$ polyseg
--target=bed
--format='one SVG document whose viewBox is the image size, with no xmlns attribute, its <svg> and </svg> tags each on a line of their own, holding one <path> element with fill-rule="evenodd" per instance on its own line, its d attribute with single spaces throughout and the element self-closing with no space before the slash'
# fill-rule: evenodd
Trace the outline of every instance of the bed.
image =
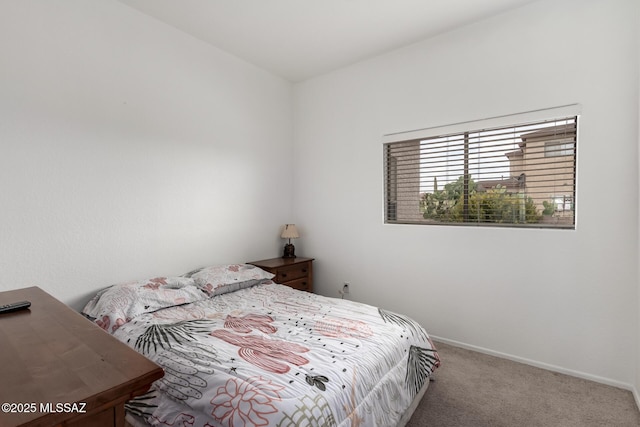
<svg viewBox="0 0 640 427">
<path fill-rule="evenodd" d="M 111 286 L 97 293 L 84 309 L 83 314 L 109 333 L 163 367 L 165 375 L 153 385 L 148 393 L 127 403 L 127 420 L 134 425 L 198 426 L 401 426 L 407 422 L 429 384 L 429 377 L 441 361 L 426 331 L 410 318 L 387 310 L 355 302 L 300 291 L 272 282 L 273 275 L 252 265 L 233 264 L 199 269 L 180 277 L 162 277 Z"/>
</svg>

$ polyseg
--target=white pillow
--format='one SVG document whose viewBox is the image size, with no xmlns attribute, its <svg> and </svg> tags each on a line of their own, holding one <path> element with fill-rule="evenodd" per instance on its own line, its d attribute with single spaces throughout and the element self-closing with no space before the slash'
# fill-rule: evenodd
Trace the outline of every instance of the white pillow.
<svg viewBox="0 0 640 427">
<path fill-rule="evenodd" d="M 227 265 L 215 266 L 203 268 L 187 274 L 188 277 L 191 277 L 199 288 L 210 296 L 220 295 L 226 293 L 253 286 L 267 280 L 272 279 L 275 275 L 250 264 L 229 264 Z"/>
<path fill-rule="evenodd" d="M 87 304 L 81 312 L 109 333 L 113 333 L 122 325 L 128 322 L 141 314 L 153 312 L 164 308 L 206 299 L 206 295 L 197 287 L 192 279 L 184 277 L 159 277 L 138 281 L 114 285 L 98 292 Z"/>
</svg>

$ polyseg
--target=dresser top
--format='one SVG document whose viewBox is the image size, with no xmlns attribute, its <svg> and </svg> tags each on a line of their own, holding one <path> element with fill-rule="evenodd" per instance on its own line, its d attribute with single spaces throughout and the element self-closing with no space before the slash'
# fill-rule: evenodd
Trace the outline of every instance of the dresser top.
<svg viewBox="0 0 640 427">
<path fill-rule="evenodd" d="M 293 265 L 315 260 L 312 258 L 297 257 L 291 258 L 281 258 L 275 258 L 249 262 L 249 264 L 255 265 L 259 267 L 272 268 L 276 268 L 284 266 Z"/>
<path fill-rule="evenodd" d="M 86 403 L 86 410 L 90 411 L 127 396 L 133 396 L 164 375 L 160 367 L 118 340 L 38 287 L 31 287 L 22 289 L 0 292 L 0 305 L 25 300 L 31 301 L 31 308 L 10 313 L 0 314 L 0 377 L 3 383 L 0 387 L 0 403 L 35 403 L 38 410 L 34 413 L 10 413 L 0 412 L 0 426 L 27 425 L 31 426 L 54 425 L 79 414 L 61 412 L 52 414 L 40 412 L 40 403 Z"/>
</svg>

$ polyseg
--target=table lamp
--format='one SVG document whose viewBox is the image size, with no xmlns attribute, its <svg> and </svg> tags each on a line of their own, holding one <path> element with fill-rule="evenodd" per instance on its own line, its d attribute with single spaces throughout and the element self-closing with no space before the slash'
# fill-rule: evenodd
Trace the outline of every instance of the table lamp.
<svg viewBox="0 0 640 427">
<path fill-rule="evenodd" d="M 291 239 L 299 238 L 299 235 L 295 224 L 286 224 L 281 235 L 281 238 L 288 239 L 288 243 L 285 245 L 284 250 L 283 258 L 295 258 L 295 248 L 293 244 L 291 244 Z"/>
</svg>

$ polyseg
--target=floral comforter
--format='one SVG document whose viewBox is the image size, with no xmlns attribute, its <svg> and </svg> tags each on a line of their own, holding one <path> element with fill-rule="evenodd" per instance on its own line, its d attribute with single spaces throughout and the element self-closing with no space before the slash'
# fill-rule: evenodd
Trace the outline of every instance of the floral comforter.
<svg viewBox="0 0 640 427">
<path fill-rule="evenodd" d="M 244 289 L 138 315 L 118 327 L 112 334 L 163 367 L 165 375 L 153 385 L 149 393 L 126 404 L 127 410 L 153 425 L 184 426 L 395 426 L 439 362 L 439 357 L 424 329 L 409 318 L 378 308 L 350 301 L 324 297 L 269 282 Z"/>
</svg>

